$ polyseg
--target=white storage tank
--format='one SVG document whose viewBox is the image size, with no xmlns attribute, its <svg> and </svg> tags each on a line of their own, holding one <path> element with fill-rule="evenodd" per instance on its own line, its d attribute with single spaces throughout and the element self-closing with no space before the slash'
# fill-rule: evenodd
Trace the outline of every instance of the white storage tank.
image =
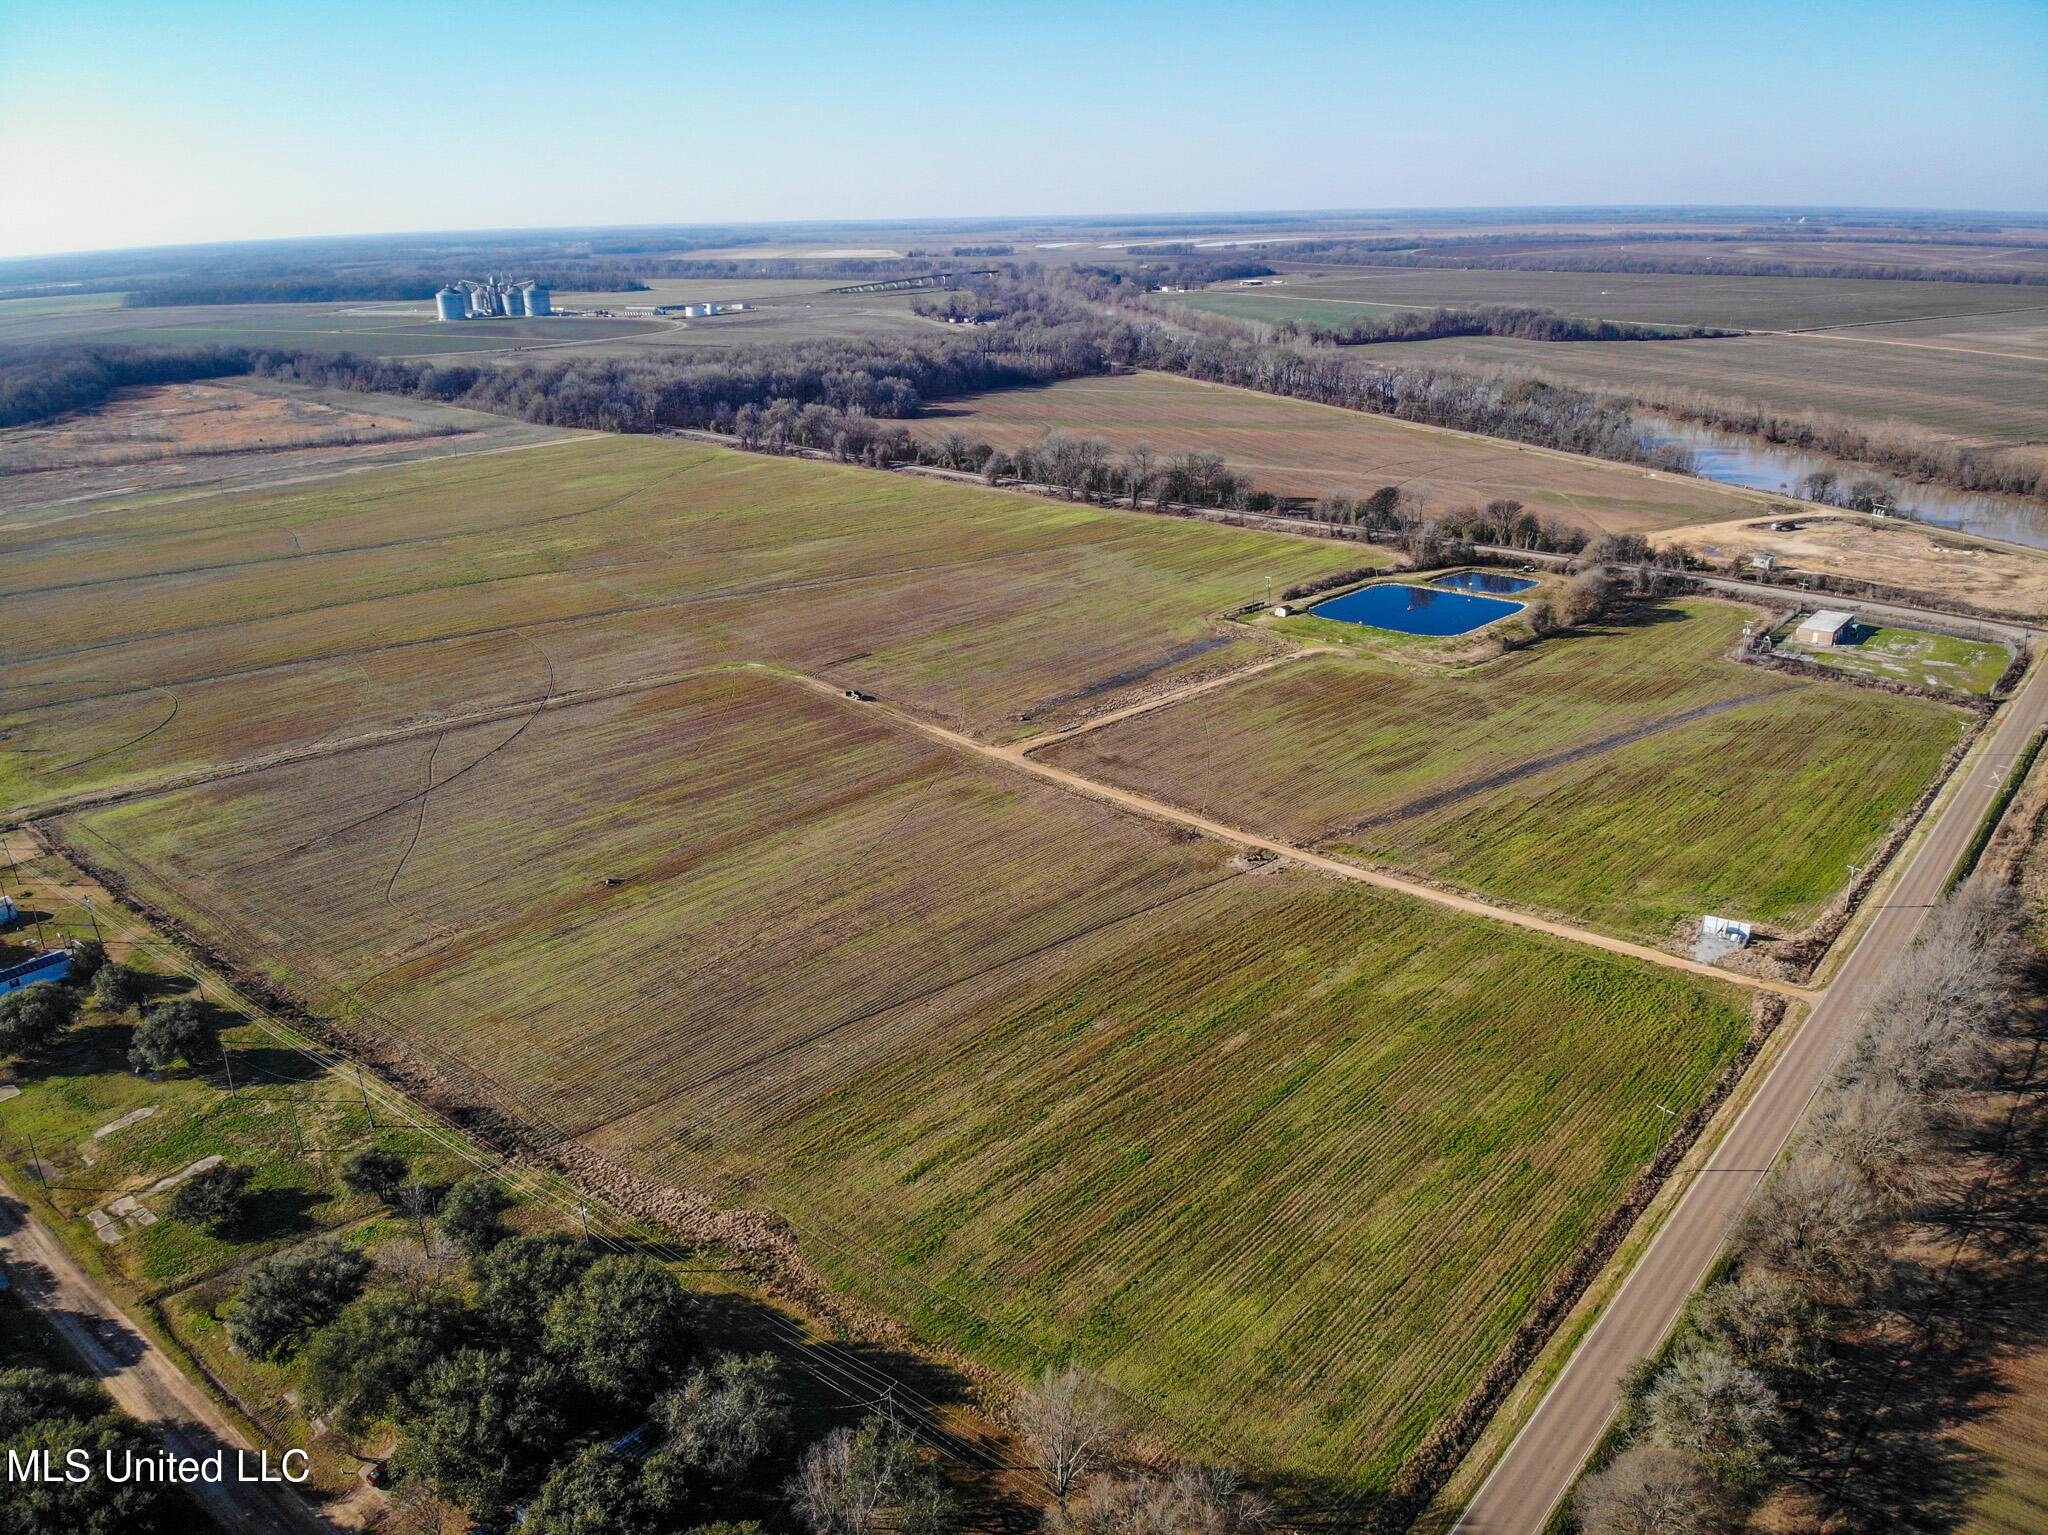
<svg viewBox="0 0 2048 1535">
<path fill-rule="evenodd" d="M 527 314 L 535 316 L 547 316 L 552 314 L 551 299 L 551 291 L 547 286 L 530 282 L 525 288 L 526 310 Z"/>
<path fill-rule="evenodd" d="M 438 321 L 456 321 L 467 317 L 467 295 L 452 286 L 445 286 L 435 294 L 436 317 Z"/>
</svg>

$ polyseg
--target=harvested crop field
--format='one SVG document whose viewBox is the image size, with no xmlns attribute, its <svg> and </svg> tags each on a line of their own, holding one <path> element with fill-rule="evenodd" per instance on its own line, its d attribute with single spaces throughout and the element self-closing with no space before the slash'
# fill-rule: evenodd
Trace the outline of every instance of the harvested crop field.
<svg viewBox="0 0 2048 1535">
<path fill-rule="evenodd" d="M 899 706 L 994 736 L 1020 735 L 1109 706 L 1177 678 L 1262 655 L 1262 641 L 1208 617 L 1235 602 L 1358 562 L 1355 548 L 659 440 L 607 438 L 234 495 L 0 522 L 0 610 L 8 614 L 0 798 L 32 803 L 390 729 L 418 727 L 731 662 L 768 660 L 881 694 Z"/>
<path fill-rule="evenodd" d="M 254 379 L 145 386 L 121 390 L 103 406 L 43 424 L 0 430 L 0 488 L 10 511 L 16 514 L 108 497 L 162 493 L 210 486 L 259 483 L 284 477 L 482 451 L 571 436 L 565 431 L 422 400 L 382 398 L 365 410 L 361 396 Z"/>
<path fill-rule="evenodd" d="M 1963 1535 L 2035 1535 L 2048 1526 L 2048 1349 L 2037 1348 L 2014 1357 L 2002 1368 L 2003 1386 L 2009 1394 L 1996 1410 L 1968 1427 L 1965 1437 L 1971 1448 L 1987 1458 L 1991 1475 L 1972 1502 L 1969 1519 L 1961 1527 Z"/>
<path fill-rule="evenodd" d="M 2004 284 L 1659 273 L 1414 269 L 1321 269 L 1305 262 L 1285 275 L 1282 287 L 1254 289 L 1222 287 L 1174 297 L 1206 307 L 1212 296 L 1234 301 L 1233 313 L 1245 313 L 1245 300 L 1272 305 L 1271 320 L 1286 319 L 1289 307 L 1307 301 L 1338 305 L 1422 307 L 1521 306 L 1614 321 L 1755 330 L 1780 330 L 1982 313 L 2041 303 L 2042 289 Z M 1700 247 L 1687 253 L 1698 260 Z"/>
<path fill-rule="evenodd" d="M 1368 349 L 1379 363 L 1456 363 L 1528 370 L 1584 387 L 1639 391 L 1695 389 L 1711 395 L 1757 401 L 1789 414 L 1819 410 L 1858 419 L 1867 426 L 1893 419 L 1996 446 L 2037 442 L 2048 435 L 2048 393 L 2041 388 L 2041 363 L 2030 357 L 1863 341 L 1852 331 L 1663 342 L 1550 343 L 1485 337 L 1385 344 Z"/>
<path fill-rule="evenodd" d="M 931 742 L 874 711 L 745 667 L 655 689 L 220 780 L 65 817 L 57 831 L 247 966 L 477 1097 L 657 1177 L 788 1215 L 812 1257 L 839 1283 L 912 1319 L 921 1334 L 1022 1374 L 1056 1358 L 1084 1359 L 1181 1433 L 1323 1492 L 1375 1486 L 1471 1386 L 1558 1267 L 1605 1214 L 1666 1131 L 1653 1106 L 1695 1103 L 1747 1030 L 1734 989 L 1273 864 L 1249 869 L 1227 848 Z"/>
<path fill-rule="evenodd" d="M 1320 656 L 1046 748 L 1048 761 L 1305 845 L 1333 847 L 1650 943 L 1666 940 L 1678 919 L 1708 911 L 1797 927 L 1811 920 L 1917 798 L 1959 736 L 1965 717 L 1942 705 L 1744 667 L 1727 658 L 1749 613 L 1731 603 L 1671 602 L 1455 676 L 1430 675 L 1364 656 Z"/>
<path fill-rule="evenodd" d="M 1383 485 L 1398 485 L 1440 511 L 1506 496 L 1575 527 L 1599 531 L 1660 529 L 1753 514 L 1760 501 L 1715 483 L 1637 469 L 1164 374 L 1141 373 L 990 393 L 930 406 L 909 428 L 928 441 L 955 430 L 1007 449 L 1032 442 L 1050 429 L 1103 438 L 1120 450 L 1147 440 L 1163 455 L 1187 449 L 1215 450 L 1260 488 L 1289 496 L 1368 495 Z"/>
</svg>

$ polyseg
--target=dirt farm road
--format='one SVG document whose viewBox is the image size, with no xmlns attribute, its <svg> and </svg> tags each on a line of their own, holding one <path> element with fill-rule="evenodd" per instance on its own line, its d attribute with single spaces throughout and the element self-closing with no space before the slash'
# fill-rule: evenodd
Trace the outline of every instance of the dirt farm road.
<svg viewBox="0 0 2048 1535">
<path fill-rule="evenodd" d="M 1454 1527 L 1454 1535 L 1539 1535 L 1612 1419 L 1620 1378 L 1661 1344 L 1688 1298 L 1715 1261 L 1743 1206 L 1790 1139 L 1890 962 L 1910 945 L 1986 814 L 2007 771 L 2048 716 L 2048 667 L 2039 667 L 2005 708 L 1979 753 L 1958 769 L 1958 783 L 1838 974 L 1718 1148 L 1692 1180 L 1674 1210 Z"/>
<path fill-rule="evenodd" d="M 1437 905 L 1731 984 L 1808 1001 L 1817 995 L 1808 987 L 1736 973 L 1646 946 L 1461 895 L 1278 841 L 1188 810 L 1063 769 L 1028 755 L 1033 749 L 1071 738 L 1101 725 L 1209 690 L 1248 674 L 1240 671 L 1107 715 L 1082 727 L 998 747 L 871 700 L 858 706 L 885 713 L 896 722 L 965 751 L 1044 778 L 1063 787 L 1353 881 L 1395 891 Z M 843 693 L 839 686 L 765 663 L 752 663 L 759 668 L 835 698 Z M 1254 671 L 1285 664 L 1291 657 L 1260 664 Z"/>
<path fill-rule="evenodd" d="M 0 1187 L 0 1257 L 10 1281 L 74 1351 L 125 1414 L 161 1430 L 168 1448 L 178 1455 L 202 1458 L 224 1450 L 224 1482 L 190 1484 L 194 1499 L 219 1528 L 240 1535 L 335 1535 L 336 1528 L 296 1495 L 276 1483 L 236 1482 L 236 1451 L 251 1450 L 252 1475 L 257 1473 L 253 1447 L 206 1395 L 133 1323 L 71 1258 L 52 1233 Z"/>
</svg>

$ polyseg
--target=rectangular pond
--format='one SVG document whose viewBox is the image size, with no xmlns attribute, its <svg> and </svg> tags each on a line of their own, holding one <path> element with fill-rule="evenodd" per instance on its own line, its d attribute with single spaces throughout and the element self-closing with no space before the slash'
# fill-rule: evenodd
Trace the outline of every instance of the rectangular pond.
<svg viewBox="0 0 2048 1535">
<path fill-rule="evenodd" d="M 1537 583 L 1531 580 L 1488 572 L 1474 571 L 1462 571 L 1436 578 L 1434 584 L 1452 587 L 1467 591 L 1495 594 L 1512 594 L 1532 589 Z"/>
<path fill-rule="evenodd" d="M 1523 604 L 1432 587 L 1386 584 L 1371 586 L 1319 605 L 1311 610 L 1315 616 L 1418 635 L 1451 636 L 1465 634 L 1520 610 Z"/>
</svg>

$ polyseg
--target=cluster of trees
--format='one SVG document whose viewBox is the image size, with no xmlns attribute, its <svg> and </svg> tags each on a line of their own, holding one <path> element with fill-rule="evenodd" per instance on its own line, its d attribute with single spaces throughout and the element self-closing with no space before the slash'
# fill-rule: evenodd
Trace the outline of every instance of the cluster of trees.
<svg viewBox="0 0 2048 1535">
<path fill-rule="evenodd" d="M 761 1535 L 758 1524 L 719 1524 L 738 1504 L 770 1508 L 779 1496 L 815 1535 L 867 1535 L 885 1522 L 900 1535 L 950 1535 L 964 1519 L 960 1498 L 908 1429 L 885 1413 L 836 1429 L 794 1455 L 793 1400 L 775 1357 L 715 1351 L 705 1344 L 703 1303 L 660 1264 L 642 1255 L 611 1255 L 570 1234 L 514 1235 L 501 1218 L 510 1202 L 493 1180 L 478 1174 L 435 1196 L 435 1247 L 469 1259 L 467 1295 L 445 1285 L 439 1272 L 396 1273 L 383 1283 L 371 1257 L 329 1237 L 266 1258 L 249 1272 L 224 1320 L 230 1341 L 251 1357 L 297 1364 L 301 1403 L 340 1432 L 359 1437 L 388 1424 L 400 1433 L 391 1464 L 402 1481 L 489 1524 L 511 1515 L 532 1535 L 650 1535 L 689 1528 L 711 1535 Z M 342 1170 L 346 1186 L 411 1214 L 427 1206 L 403 1156 L 374 1146 L 354 1154 Z"/>
<path fill-rule="evenodd" d="M 1587 547 L 1587 535 L 1552 518 L 1532 512 L 1513 498 L 1495 498 L 1478 507 L 1464 505 L 1451 508 L 1440 520 L 1444 535 L 1468 544 L 1501 546 L 1528 551 L 1574 553 Z"/>
<path fill-rule="evenodd" d="M 1970 1415 L 1999 1349 L 2037 1337 L 2043 1203 L 2036 1176 L 2045 1126 L 2038 1096 L 2024 1094 L 2009 1114 L 1985 1111 L 1982 1091 L 2024 1085 L 2031 1057 L 2015 1045 L 2026 966 L 2025 909 L 2011 886 L 1977 877 L 1932 912 L 1919 943 L 1889 973 L 1790 1160 L 1762 1188 L 1737 1232 L 1735 1274 L 1697 1296 L 1669 1350 L 1632 1381 L 1623 1415 L 1628 1448 L 1578 1492 L 1578 1516 L 1589 1535 L 1707 1535 L 1745 1529 L 1768 1504 L 1771 1519 L 1840 1532 L 1943 1531 L 1961 1523 L 1974 1482 L 1972 1463 L 1950 1432 Z"/>
<path fill-rule="evenodd" d="M 162 1452 L 161 1442 L 119 1411 L 98 1385 L 82 1377 L 34 1367 L 0 1368 L 0 1457 L 28 1465 L 30 1456 L 48 1455 L 58 1480 L 10 1479 L 0 1500 L 0 1535 L 48 1535 L 59 1531 L 93 1535 L 170 1535 L 196 1527 L 198 1513 L 173 1486 L 151 1482 L 115 1482 L 98 1473 L 111 1452 L 118 1468 L 127 1454 L 150 1459 Z M 97 1474 L 80 1483 L 63 1480 L 68 1454 L 82 1450 Z"/>
<path fill-rule="evenodd" d="M 249 354 L 238 348 L 146 348 L 86 345 L 25 349 L 0 357 L 0 428 L 29 424 L 102 404 L 118 389 L 135 385 L 173 383 L 242 374 L 252 371 Z"/>
<path fill-rule="evenodd" d="M 1569 316 L 1542 309 L 1506 306 L 1487 306 L 1475 309 L 1440 308 L 1362 317 L 1342 326 L 1321 325 L 1297 319 L 1282 320 L 1270 332 L 1277 341 L 1299 337 L 1326 344 L 1347 345 L 1424 340 L 1468 336 L 1493 336 L 1550 342 L 1683 339 L 1724 336 L 1734 333 L 1705 326 L 1663 326 Z"/>
<path fill-rule="evenodd" d="M 1021 1396 L 1014 1413 L 1029 1467 L 1051 1501 L 1044 1526 L 1053 1535 L 1257 1535 L 1272 1523 L 1272 1503 L 1228 1468 L 1191 1462 L 1164 1467 L 1132 1457 L 1130 1436 L 1111 1393 L 1097 1380 L 1071 1367 L 1045 1370 L 1038 1391 Z"/>
<path fill-rule="evenodd" d="M 29 1057 L 45 1053 L 77 1021 L 85 999 L 114 1015 L 143 1005 L 147 993 L 140 973 L 111 960 L 99 940 L 76 940 L 70 947 L 70 964 L 64 981 L 41 981 L 0 997 L 0 1054 Z M 180 1060 L 196 1068 L 210 1064 L 219 1051 L 216 1025 L 205 1007 L 189 998 L 175 997 L 149 1008 L 137 1023 L 128 1056 L 135 1071 L 168 1070 Z"/>
<path fill-rule="evenodd" d="M 792 1403 L 773 1356 L 709 1352 L 702 1342 L 702 1303 L 662 1264 L 641 1255 L 608 1255 L 572 1234 L 514 1236 L 499 1220 L 503 1194 L 480 1177 L 457 1185 L 441 1207 L 440 1233 L 473 1261 L 469 1296 L 432 1283 L 376 1283 L 377 1267 L 362 1253 L 328 1237 L 267 1258 L 250 1270 L 225 1321 L 234 1345 L 259 1359 L 299 1361 L 301 1402 L 338 1430 L 357 1436 L 389 1423 L 401 1433 L 393 1469 L 482 1520 L 501 1519 L 517 1505 L 532 1535 L 603 1530 L 620 1535 L 648 1535 L 704 1523 L 788 1447 Z M 391 1194 L 403 1186 L 403 1166 L 377 1168 L 359 1158 L 351 1173 Z"/>
</svg>

